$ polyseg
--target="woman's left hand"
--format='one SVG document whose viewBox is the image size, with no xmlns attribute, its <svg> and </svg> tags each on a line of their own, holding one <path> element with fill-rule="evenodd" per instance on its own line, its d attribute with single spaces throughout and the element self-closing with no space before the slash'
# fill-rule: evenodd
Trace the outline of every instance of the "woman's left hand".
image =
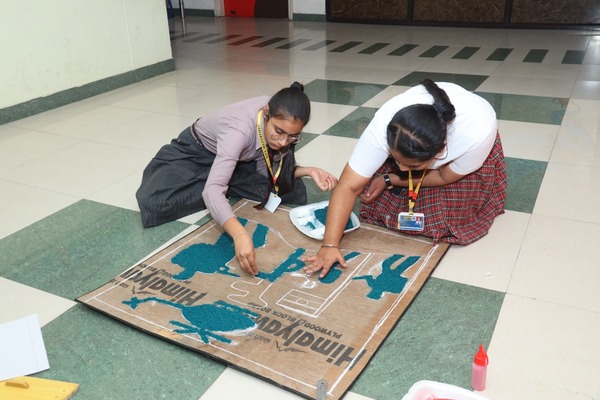
<svg viewBox="0 0 600 400">
<path fill-rule="evenodd" d="M 367 186 L 360 196 L 362 203 L 369 204 L 375 201 L 381 194 L 386 189 L 386 185 L 383 177 L 378 177 L 373 179 L 368 187 Z"/>
<path fill-rule="evenodd" d="M 328 191 L 334 189 L 338 182 L 337 178 L 331 174 L 319 168 L 314 167 L 310 169 L 310 176 L 315 182 L 319 188 L 323 191 Z"/>
</svg>

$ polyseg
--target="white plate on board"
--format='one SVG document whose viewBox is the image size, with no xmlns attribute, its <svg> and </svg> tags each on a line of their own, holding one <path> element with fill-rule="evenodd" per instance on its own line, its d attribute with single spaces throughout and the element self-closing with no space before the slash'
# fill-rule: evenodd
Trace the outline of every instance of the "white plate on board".
<svg viewBox="0 0 600 400">
<path fill-rule="evenodd" d="M 304 234 L 312 238 L 322 240 L 324 235 L 325 227 L 324 223 L 329 201 L 321 201 L 323 202 L 314 203 L 298 207 L 291 209 L 289 214 L 292 222 L 297 229 Z M 356 230 L 360 225 L 358 218 L 352 211 L 349 222 L 350 226 L 343 232 L 346 233 Z"/>
</svg>

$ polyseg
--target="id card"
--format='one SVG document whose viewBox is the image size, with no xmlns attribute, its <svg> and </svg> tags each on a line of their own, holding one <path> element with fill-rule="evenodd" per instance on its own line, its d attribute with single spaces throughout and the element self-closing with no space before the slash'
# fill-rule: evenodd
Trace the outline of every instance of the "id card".
<svg viewBox="0 0 600 400">
<path fill-rule="evenodd" d="M 401 212 L 398 216 L 398 229 L 402 230 L 411 231 L 423 231 L 424 227 L 424 213 L 413 213 L 412 215 L 407 212 Z"/>
<path fill-rule="evenodd" d="M 281 202 L 283 200 L 279 197 L 275 193 L 271 192 L 269 195 L 269 198 L 267 202 L 264 207 L 268 210 L 273 213 L 277 208 Z"/>
</svg>

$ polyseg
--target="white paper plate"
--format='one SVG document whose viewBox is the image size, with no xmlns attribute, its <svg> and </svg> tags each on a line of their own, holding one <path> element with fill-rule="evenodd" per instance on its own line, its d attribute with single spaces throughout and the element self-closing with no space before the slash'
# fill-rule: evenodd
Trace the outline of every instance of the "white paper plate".
<svg viewBox="0 0 600 400">
<path fill-rule="evenodd" d="M 326 214 L 326 209 L 329 204 L 329 200 L 316 203 L 310 204 L 292 209 L 289 214 L 292 222 L 297 229 L 304 234 L 312 238 L 322 240 L 324 235 L 325 227 L 324 223 Z M 351 227 L 345 230 L 344 233 L 350 232 L 359 228 L 360 223 L 354 212 L 352 212 L 350 218 Z"/>
</svg>

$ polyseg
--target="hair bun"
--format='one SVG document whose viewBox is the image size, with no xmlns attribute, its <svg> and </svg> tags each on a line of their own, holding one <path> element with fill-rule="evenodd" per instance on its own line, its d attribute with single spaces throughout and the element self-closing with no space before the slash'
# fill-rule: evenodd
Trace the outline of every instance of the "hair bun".
<svg viewBox="0 0 600 400">
<path fill-rule="evenodd" d="M 302 90 L 300 91 L 304 92 L 304 86 L 300 83 L 296 81 L 295 82 L 294 81 L 290 87 L 290 88 L 295 89 Z"/>
</svg>

